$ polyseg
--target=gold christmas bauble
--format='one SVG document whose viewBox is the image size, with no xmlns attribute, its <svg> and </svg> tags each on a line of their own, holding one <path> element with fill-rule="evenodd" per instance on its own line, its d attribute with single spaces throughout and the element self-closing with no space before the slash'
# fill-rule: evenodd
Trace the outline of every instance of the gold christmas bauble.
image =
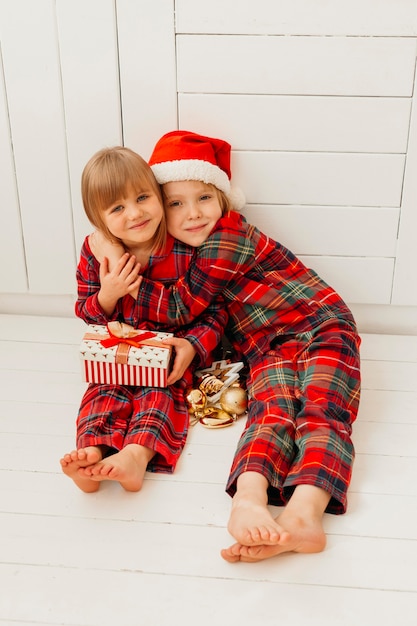
<svg viewBox="0 0 417 626">
<path fill-rule="evenodd" d="M 186 394 L 186 399 L 189 405 L 190 412 L 195 413 L 202 413 L 206 405 L 207 401 L 205 393 L 199 389 L 192 389 Z"/>
<path fill-rule="evenodd" d="M 220 404 L 223 410 L 233 415 L 241 415 L 246 412 L 247 406 L 247 395 L 246 391 L 239 386 L 233 385 L 224 390 L 220 397 Z"/>
</svg>

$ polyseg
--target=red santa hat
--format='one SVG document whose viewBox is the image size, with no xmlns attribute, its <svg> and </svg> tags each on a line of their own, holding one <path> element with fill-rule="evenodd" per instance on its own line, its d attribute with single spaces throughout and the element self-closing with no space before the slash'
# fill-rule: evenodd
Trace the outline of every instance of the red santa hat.
<svg viewBox="0 0 417 626">
<path fill-rule="evenodd" d="M 157 143 L 149 160 L 150 165 L 159 184 L 164 184 L 169 182 L 190 180 L 203 182 L 207 184 L 212 184 L 229 198 L 234 208 L 239 209 L 245 205 L 245 199 L 241 190 L 231 188 L 231 174 L 230 165 L 231 147 L 229 143 L 220 139 L 207 137 L 188 131 L 179 130 L 165 134 Z"/>
</svg>

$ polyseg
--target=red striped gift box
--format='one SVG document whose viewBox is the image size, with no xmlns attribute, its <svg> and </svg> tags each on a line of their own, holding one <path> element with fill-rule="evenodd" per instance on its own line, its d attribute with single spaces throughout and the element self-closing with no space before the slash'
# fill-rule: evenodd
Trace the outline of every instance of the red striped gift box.
<svg viewBox="0 0 417 626">
<path fill-rule="evenodd" d="M 173 335 L 171 333 L 151 332 L 139 330 L 135 330 L 134 336 L 124 337 L 118 337 L 109 332 L 108 327 L 100 325 L 89 325 L 89 330 L 85 334 L 81 343 L 80 350 L 83 378 L 85 382 L 94 383 L 166 387 L 171 355 L 171 347 L 161 346 L 164 339 Z"/>
</svg>

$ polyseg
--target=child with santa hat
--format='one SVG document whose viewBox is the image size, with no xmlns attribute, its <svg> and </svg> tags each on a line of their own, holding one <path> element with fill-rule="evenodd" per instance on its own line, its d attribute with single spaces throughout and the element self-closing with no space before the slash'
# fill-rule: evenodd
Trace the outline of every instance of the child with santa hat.
<svg viewBox="0 0 417 626">
<path fill-rule="evenodd" d="M 242 194 L 232 187 L 230 165 L 231 147 L 228 142 L 187 131 L 172 131 L 157 141 L 149 162 L 162 190 L 169 234 L 196 249 L 186 274 L 171 286 L 144 278 L 135 293 L 138 319 L 181 325 L 189 323 L 204 311 L 219 294 L 223 295 L 229 317 L 226 333 L 238 355 L 248 363 L 248 418 L 234 456 L 226 490 L 233 498 L 228 530 L 237 542 L 221 552 L 226 561 L 256 561 L 287 552 L 320 552 L 327 542 L 323 527 L 323 513 L 345 513 L 354 457 L 354 447 L 351 439 L 352 425 L 357 415 L 360 393 L 360 340 L 352 313 L 338 293 L 289 250 L 260 231 L 237 212 L 245 204 Z M 274 518 L 267 504 L 285 507 Z"/>
</svg>

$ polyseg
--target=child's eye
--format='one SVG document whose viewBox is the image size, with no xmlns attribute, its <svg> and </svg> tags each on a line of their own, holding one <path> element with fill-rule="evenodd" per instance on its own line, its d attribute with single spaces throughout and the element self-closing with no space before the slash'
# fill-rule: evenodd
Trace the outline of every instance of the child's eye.
<svg viewBox="0 0 417 626">
<path fill-rule="evenodd" d="M 118 205 L 116 206 L 111 209 L 111 213 L 115 213 L 120 212 L 123 208 L 123 206 L 122 205 Z"/>
<path fill-rule="evenodd" d="M 137 197 L 137 202 L 142 202 L 146 200 L 149 196 L 146 194 L 142 194 Z"/>
<path fill-rule="evenodd" d="M 172 208 L 180 206 L 180 201 L 171 201 L 167 203 L 167 207 Z"/>
<path fill-rule="evenodd" d="M 206 194 L 201 196 L 200 197 L 200 201 L 203 201 L 208 200 L 212 197 L 210 195 Z"/>
</svg>

